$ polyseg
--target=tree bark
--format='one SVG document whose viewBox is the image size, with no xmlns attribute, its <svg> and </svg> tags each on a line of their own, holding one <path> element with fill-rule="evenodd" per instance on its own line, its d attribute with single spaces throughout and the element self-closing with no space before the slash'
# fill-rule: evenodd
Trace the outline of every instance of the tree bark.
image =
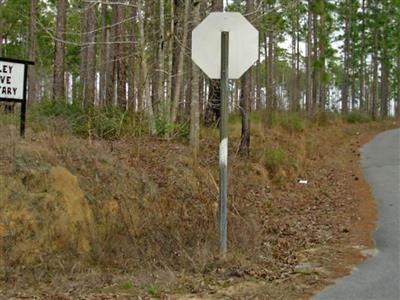
<svg viewBox="0 0 400 300">
<path fill-rule="evenodd" d="M 4 31 L 4 22 L 2 14 L 2 10 L 0 8 L 0 56 L 4 56 L 3 51 L 3 45 L 4 35 L 5 35 L 3 31 Z"/>
<path fill-rule="evenodd" d="M 320 75 L 320 68 L 318 63 L 319 61 L 319 51 L 318 44 L 319 46 L 318 35 L 319 31 L 318 24 L 318 14 L 316 9 L 315 8 L 312 15 L 313 21 L 312 19 L 313 28 L 312 33 L 313 31 L 313 47 L 312 62 L 313 60 L 312 69 L 312 78 L 313 86 L 311 112 L 311 116 L 315 116 L 317 108 L 317 104 L 319 103 L 319 91 L 320 81 L 319 83 Z"/>
<path fill-rule="evenodd" d="M 378 91 L 378 48 L 377 50 L 378 44 L 378 39 L 376 31 L 374 34 L 374 52 L 372 57 L 373 69 L 372 89 L 371 114 L 373 119 L 375 120 L 377 116 L 377 111 Z"/>
<path fill-rule="evenodd" d="M 144 88 L 144 102 L 146 111 L 148 115 L 149 127 L 150 133 L 154 135 L 156 132 L 154 115 L 153 106 L 151 102 L 150 87 L 148 77 L 148 67 L 146 57 L 146 44 L 144 28 L 144 21 L 143 0 L 138 0 L 137 4 L 138 14 L 139 33 L 140 37 L 141 57 L 141 84 Z"/>
<path fill-rule="evenodd" d="M 311 9 L 312 4 L 312 0 L 308 0 L 308 4 L 307 31 L 306 56 L 307 56 L 306 65 L 306 108 L 307 116 L 310 117 L 312 111 L 311 111 L 313 95 L 312 71 L 312 7 Z"/>
<path fill-rule="evenodd" d="M 68 6 L 67 0 L 58 0 L 57 5 L 56 29 L 55 36 L 55 51 L 54 62 L 53 85 L 53 100 L 61 101 L 65 101 L 65 88 L 64 84 L 65 62 L 65 44 L 64 42 L 65 38 L 66 24 L 67 4 Z"/>
<path fill-rule="evenodd" d="M 326 11 L 325 0 L 321 0 L 321 6 L 320 24 L 319 53 L 320 66 L 319 77 L 319 111 L 324 113 L 326 105 L 326 81 L 325 77 L 326 73 L 326 51 L 327 43 L 326 20 Z"/>
<path fill-rule="evenodd" d="M 165 106 L 165 119 L 167 124 L 171 122 L 171 107 L 173 92 L 173 69 L 174 71 L 173 64 L 174 59 L 173 55 L 174 49 L 175 42 L 174 44 L 175 30 L 175 4 L 174 0 L 170 0 L 170 6 L 171 14 L 170 12 L 171 17 L 169 29 L 170 31 L 169 35 L 168 62 L 168 72 L 167 93 Z"/>
<path fill-rule="evenodd" d="M 258 59 L 257 63 L 256 72 L 256 96 L 255 107 L 254 105 L 255 110 L 260 110 L 263 108 L 262 103 L 262 99 L 261 80 L 261 73 L 262 69 L 261 58 L 261 47 L 259 47 Z"/>
<path fill-rule="evenodd" d="M 128 59 L 129 66 L 128 71 L 128 107 L 131 112 L 136 111 L 137 101 L 135 89 L 136 87 L 136 67 L 135 69 L 136 63 L 136 32 L 137 10 L 136 6 L 131 8 L 131 14 L 132 20 L 129 25 L 130 35 L 130 39 L 131 45 L 129 50 Z M 131 4 L 136 4 L 136 0 L 131 0 Z"/>
<path fill-rule="evenodd" d="M 101 5 L 101 42 L 102 44 L 100 48 L 99 74 L 100 78 L 99 91 L 99 102 L 100 106 L 104 106 L 105 104 L 107 84 L 107 70 L 108 50 L 108 46 L 107 44 L 109 31 L 107 21 L 107 15 L 108 5 L 105 1 Z"/>
<path fill-rule="evenodd" d="M 350 60 L 349 54 L 350 46 L 350 28 L 351 30 L 350 21 L 350 13 L 351 15 L 350 1 L 346 0 L 345 11 L 345 29 L 344 35 L 345 33 L 344 50 L 344 66 L 343 70 L 342 89 L 342 97 L 341 101 L 342 105 L 342 113 L 349 113 L 349 82 Z"/>
<path fill-rule="evenodd" d="M 38 4 L 37 0 L 31 0 L 30 13 L 29 41 L 29 51 L 28 56 L 30 61 L 36 61 L 37 39 L 37 4 Z M 36 90 L 37 84 L 35 66 L 30 66 L 28 69 L 28 104 L 31 104 L 37 100 Z M 1 34 L 0 39 L 2 39 Z"/>
<path fill-rule="evenodd" d="M 239 154 L 243 157 L 250 157 L 250 116 L 251 104 L 252 82 L 252 67 L 242 76 L 241 83 L 240 111 L 242 120 L 241 135 L 241 139 L 239 147 Z M 251 16 L 254 11 L 254 4 L 253 0 L 246 0 L 246 14 Z M 251 22 L 251 19 L 248 20 Z"/>
<path fill-rule="evenodd" d="M 390 69 L 390 65 L 389 60 L 387 56 L 387 51 L 385 47 L 384 46 L 382 51 L 381 76 L 381 118 L 383 119 L 387 118 L 388 114 L 388 105 L 390 92 L 389 75 Z"/>
<path fill-rule="evenodd" d="M 397 104 L 396 115 L 399 120 L 400 118 L 400 75 L 398 71 L 397 78 Z M 399 72 L 400 68 L 400 56 L 398 52 L 397 61 L 397 69 Z"/>
<path fill-rule="evenodd" d="M 271 23 L 268 29 L 268 46 L 267 69 L 267 108 L 271 111 L 275 111 L 277 108 L 277 100 L 274 81 L 274 27 Z M 270 5 L 270 9 L 274 8 L 272 7 L 274 6 Z"/>
<path fill-rule="evenodd" d="M 118 42 L 115 46 L 116 71 L 117 79 L 116 81 L 117 85 L 117 103 L 119 107 L 123 110 L 127 109 L 126 86 L 126 79 L 125 56 L 125 43 L 121 43 L 125 40 L 125 30 L 123 25 L 124 15 L 124 7 L 121 3 L 117 5 L 114 5 L 115 9 L 116 19 L 117 23 L 115 24 L 116 28 L 116 37 Z"/>
<path fill-rule="evenodd" d="M 366 33 L 365 18 L 366 4 L 366 0 L 362 0 L 361 23 L 361 47 L 360 52 L 361 50 L 360 57 L 360 70 L 359 74 L 360 78 L 359 84 L 360 82 L 360 97 L 359 101 L 360 111 L 366 112 L 365 89 L 365 47 Z"/>
<path fill-rule="evenodd" d="M 296 47 L 297 39 L 296 35 L 297 31 L 295 17 L 296 19 L 296 16 L 292 16 L 291 25 L 291 66 L 290 83 L 288 91 L 290 96 L 290 109 L 293 113 L 299 110 L 297 96 L 297 92 L 296 79 L 297 75 L 296 68 Z"/>
<path fill-rule="evenodd" d="M 301 4 L 299 0 L 295 0 L 297 1 L 296 6 L 296 81 L 295 86 L 296 86 L 295 90 L 296 94 L 296 104 L 297 108 L 296 112 L 301 110 L 301 100 L 302 94 L 301 96 L 300 82 L 301 78 L 300 67 L 300 29 L 301 31 L 300 22 L 300 14 L 299 12 L 300 8 L 300 4 Z"/>
<path fill-rule="evenodd" d="M 189 0 L 185 0 L 184 4 L 184 10 L 183 31 L 182 44 L 181 48 L 179 52 L 178 65 L 177 74 L 174 91 L 175 91 L 171 108 L 171 123 L 175 123 L 177 119 L 178 107 L 180 101 L 181 95 L 181 91 L 183 79 L 184 62 L 185 54 L 185 45 L 187 44 L 188 30 L 188 24 L 189 14 L 190 2 Z"/>
<path fill-rule="evenodd" d="M 199 122 L 200 118 L 199 105 L 199 98 L 200 94 L 199 90 L 200 88 L 199 80 L 200 76 L 200 71 L 196 64 L 192 64 L 192 71 L 191 94 L 192 92 L 191 98 L 190 109 L 190 144 L 192 148 L 194 160 L 197 161 L 198 154 L 199 150 L 200 128 L 200 124 Z M 200 21 L 200 1 L 198 1 L 193 4 L 193 27 L 197 26 Z"/>
<path fill-rule="evenodd" d="M 85 78 L 86 86 L 85 91 L 84 104 L 86 107 L 93 106 L 95 102 L 96 84 L 96 35 L 95 31 L 96 27 L 96 5 L 90 4 L 87 10 L 87 25 L 85 35 L 86 33 L 87 39 L 86 65 Z"/>
<path fill-rule="evenodd" d="M 205 126 L 209 127 L 213 125 L 217 125 L 219 123 L 220 115 L 221 94 L 220 87 L 220 80 L 215 80 L 209 79 L 209 83 L 208 100 L 205 113 Z M 212 0 L 211 12 L 223 12 L 223 0 Z"/>
<path fill-rule="evenodd" d="M 159 80 L 157 89 L 158 89 L 158 100 L 164 107 L 165 95 L 164 85 L 165 83 L 165 73 L 164 69 L 165 53 L 164 46 L 165 48 L 165 5 L 164 0 L 160 0 L 159 2 L 160 18 L 159 34 L 158 47 L 158 68 L 157 72 L 159 73 Z"/>
<path fill-rule="evenodd" d="M 87 10 L 88 3 L 83 3 L 81 9 L 80 17 L 81 25 L 81 37 L 80 58 L 80 62 L 79 85 L 79 103 L 84 106 L 84 100 L 86 88 L 86 81 L 87 59 L 87 48 L 88 50 L 87 41 L 87 26 L 88 28 L 87 19 L 88 15 Z"/>
</svg>

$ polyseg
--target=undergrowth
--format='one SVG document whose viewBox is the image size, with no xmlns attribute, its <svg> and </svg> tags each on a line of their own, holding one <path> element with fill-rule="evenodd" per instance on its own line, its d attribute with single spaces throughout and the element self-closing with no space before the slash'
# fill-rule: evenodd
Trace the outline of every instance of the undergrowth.
<svg viewBox="0 0 400 300">
<path fill-rule="evenodd" d="M 276 127 L 278 126 L 289 132 L 294 133 L 302 132 L 306 129 L 307 123 L 307 121 L 300 114 L 296 113 L 291 113 L 285 112 L 287 113 L 277 112 L 267 112 L 266 115 L 266 123 L 271 127 Z"/>
<path fill-rule="evenodd" d="M 94 265 L 107 270 L 132 271 L 161 269 L 202 274 L 214 274 L 222 269 L 231 274 L 243 274 L 271 280 L 292 274 L 302 251 L 321 247 L 343 231 L 334 231 L 341 226 L 350 226 L 343 217 L 346 198 L 337 193 L 348 180 L 346 167 L 350 158 L 341 152 L 363 127 L 367 131 L 369 125 L 331 126 L 322 130 L 296 114 L 258 112 L 253 114 L 251 157 L 245 160 L 238 157 L 233 151 L 240 139 L 240 118 L 232 113 L 230 121 L 229 234 L 229 254 L 225 263 L 218 260 L 218 129 L 203 130 L 198 164 L 194 165 L 190 150 L 185 144 L 171 140 L 135 138 L 147 134 L 147 129 L 141 122 L 144 116 L 115 109 L 84 109 L 72 105 L 44 102 L 29 109 L 29 127 L 36 127 L 37 131 L 28 133 L 32 139 L 17 140 L 8 128 L 0 127 L 0 162 L 3 172 L 0 176 L 0 188 L 3 192 L 0 208 L 4 212 L 0 217 L 0 233 L 9 239 L 7 245 L 0 245 L 0 269 L 14 270 L 14 266 L 52 270 L 72 276 L 74 272 L 83 272 Z M 157 124 L 159 135 L 181 132 L 183 137 L 188 128 L 166 128 L 168 122 Z M 139 285 L 136 281 L 123 281 L 118 288 L 129 290 Z M 159 295 L 159 290 L 149 284 L 142 288 L 155 297 Z M 297 178 L 303 178 L 311 182 L 306 186 L 298 186 Z M 321 190 L 326 191 L 324 198 L 311 197 Z M 81 137 L 104 138 L 92 143 Z M 61 135 L 55 128 L 72 131 Z M 318 218 L 309 220 L 316 212 L 321 212 Z M 336 116 L 327 116 L 326 120 L 333 122 Z M 308 207 L 322 207 L 310 213 Z M 76 239 L 75 232 L 80 232 L 82 239 Z M 6 117 L 8 122 L 17 121 L 11 117 Z M 334 212 L 339 218 L 329 219 Z"/>
<path fill-rule="evenodd" d="M 281 148 L 277 148 L 273 149 L 268 147 L 265 151 L 264 156 L 264 162 L 266 167 L 270 173 L 275 174 L 278 172 L 279 168 L 283 167 L 284 166 L 288 163 L 288 159 L 287 154 L 285 150 Z"/>
<path fill-rule="evenodd" d="M 61 119 L 65 121 L 67 126 L 76 134 L 80 136 L 107 139 L 117 139 L 128 135 L 133 136 L 143 135 L 146 131 L 146 121 L 141 114 L 137 114 L 129 113 L 117 107 L 97 108 L 93 107 L 83 108 L 78 104 L 73 103 L 71 104 L 60 101 L 44 101 L 33 106 L 30 111 L 30 120 L 37 128 L 48 127 L 50 123 L 56 119 Z"/>
<path fill-rule="evenodd" d="M 343 119 L 348 123 L 352 124 L 363 123 L 367 123 L 372 121 L 372 120 L 371 116 L 365 113 L 357 111 L 352 111 L 354 112 L 350 112 L 344 115 L 343 114 Z"/>
<path fill-rule="evenodd" d="M 29 112 L 29 120 L 35 130 L 42 130 L 63 122 L 56 122 L 63 119 L 65 125 L 75 134 L 84 137 L 112 140 L 119 139 L 125 137 L 135 137 L 149 134 L 149 127 L 147 118 L 143 113 L 127 111 L 118 107 L 93 107 L 84 108 L 80 105 L 75 103 L 70 104 L 62 101 L 43 101 L 32 106 Z M 164 118 L 159 118 L 156 122 L 156 131 L 158 136 L 166 136 L 174 138 L 187 138 L 189 134 L 189 125 L 186 123 L 178 123 L 174 124 L 167 122 Z"/>
<path fill-rule="evenodd" d="M 67 103 L 63 101 L 55 101 L 45 100 L 28 107 L 28 126 L 36 130 L 44 130 L 50 127 L 62 130 L 69 129 L 75 134 L 84 137 L 113 140 L 125 137 L 134 137 L 147 135 L 150 133 L 148 119 L 144 113 L 127 111 L 118 107 L 93 107 L 84 108 L 78 103 Z M 320 112 L 308 120 L 303 113 L 291 112 L 269 112 L 265 110 L 258 111 L 251 112 L 250 119 L 251 124 L 263 124 L 268 128 L 280 128 L 290 133 L 301 133 L 311 127 L 333 125 L 342 122 L 353 124 L 371 122 L 372 118 L 368 115 L 358 111 L 350 112 L 344 115 L 331 112 Z M 169 122 L 164 113 L 156 119 L 156 135 L 161 137 L 189 139 L 190 125 L 187 121 L 174 123 Z M 2 114 L 0 124 L 17 124 L 19 120 L 19 107 L 14 114 Z M 230 127 L 240 126 L 241 122 L 240 114 L 232 112 L 229 116 L 229 123 Z M 55 128 L 53 126 L 63 124 L 64 128 Z"/>
</svg>

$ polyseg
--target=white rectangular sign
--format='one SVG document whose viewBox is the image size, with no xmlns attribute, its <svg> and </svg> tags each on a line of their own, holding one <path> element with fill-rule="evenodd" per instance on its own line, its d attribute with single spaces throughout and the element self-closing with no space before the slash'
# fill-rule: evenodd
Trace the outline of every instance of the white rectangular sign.
<svg viewBox="0 0 400 300">
<path fill-rule="evenodd" d="M 25 89 L 24 83 L 25 71 L 26 65 L 22 63 L 3 61 L 0 60 L 0 99 L 24 100 L 24 87 Z"/>
</svg>

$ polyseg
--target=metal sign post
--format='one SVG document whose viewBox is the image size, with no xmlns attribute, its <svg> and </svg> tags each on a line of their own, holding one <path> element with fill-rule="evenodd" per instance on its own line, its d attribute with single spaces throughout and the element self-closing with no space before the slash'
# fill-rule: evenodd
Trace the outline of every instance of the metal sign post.
<svg viewBox="0 0 400 300">
<path fill-rule="evenodd" d="M 0 102 L 8 102 L 21 103 L 20 122 L 20 136 L 25 138 L 26 110 L 28 69 L 28 65 L 34 65 L 34 63 L 30 61 L 27 61 L 0 57 Z"/>
<path fill-rule="evenodd" d="M 219 159 L 220 176 L 219 185 L 219 235 L 220 255 L 225 256 L 227 249 L 227 213 L 228 169 L 228 101 L 229 75 L 229 32 L 222 32 L 221 35 L 221 105 L 220 132 Z"/>
<path fill-rule="evenodd" d="M 219 180 L 219 248 L 221 256 L 224 257 L 227 251 L 227 224 L 228 164 L 228 101 L 229 79 L 238 79 L 258 58 L 258 32 L 245 17 L 236 12 L 224 13 L 214 12 L 205 18 L 192 32 L 192 59 L 211 79 L 221 79 L 221 106 L 219 160 L 219 167 L 220 171 Z"/>
</svg>

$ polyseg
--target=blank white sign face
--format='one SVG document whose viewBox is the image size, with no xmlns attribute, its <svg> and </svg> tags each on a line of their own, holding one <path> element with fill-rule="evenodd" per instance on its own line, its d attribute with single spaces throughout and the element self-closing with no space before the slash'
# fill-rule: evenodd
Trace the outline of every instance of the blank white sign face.
<svg viewBox="0 0 400 300">
<path fill-rule="evenodd" d="M 220 79 L 221 75 L 221 32 L 225 31 L 229 32 L 229 79 L 237 79 L 258 60 L 258 51 L 259 39 L 258 32 L 246 18 L 239 13 L 229 13 L 215 12 L 206 17 L 192 32 L 192 60 L 212 79 Z"/>
<path fill-rule="evenodd" d="M 25 66 L 24 64 L 4 61 L 0 61 L 0 98 L 7 99 L 19 100 L 23 100 L 24 84 L 24 80 Z"/>
</svg>

